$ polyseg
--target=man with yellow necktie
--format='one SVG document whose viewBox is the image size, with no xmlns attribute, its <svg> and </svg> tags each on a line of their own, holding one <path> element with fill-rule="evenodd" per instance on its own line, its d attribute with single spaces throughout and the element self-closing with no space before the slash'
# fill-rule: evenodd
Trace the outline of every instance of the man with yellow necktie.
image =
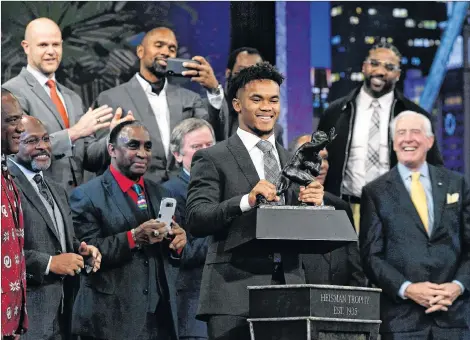
<svg viewBox="0 0 470 340">
<path fill-rule="evenodd" d="M 426 162 L 426 155 L 434 142 L 430 121 L 427 117 L 412 111 L 404 111 L 393 120 L 390 127 L 393 138 L 393 148 L 397 155 L 398 164 L 388 172 L 365 186 L 362 191 L 361 202 L 361 231 L 359 235 L 360 249 L 364 271 L 371 283 L 382 289 L 380 312 L 382 321 L 381 330 L 382 340 L 433 340 L 438 339 L 453 340 L 470 339 L 470 188 L 461 175 L 441 167 L 432 166 Z"/>
</svg>

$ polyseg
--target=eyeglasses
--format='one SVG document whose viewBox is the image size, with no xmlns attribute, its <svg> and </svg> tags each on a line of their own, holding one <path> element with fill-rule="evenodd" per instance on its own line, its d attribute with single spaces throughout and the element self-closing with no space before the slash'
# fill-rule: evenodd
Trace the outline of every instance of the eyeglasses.
<svg viewBox="0 0 470 340">
<path fill-rule="evenodd" d="M 34 146 L 38 145 L 40 142 L 41 141 L 42 141 L 47 144 L 51 142 L 51 137 L 49 136 L 43 136 L 42 138 L 34 137 L 25 140 L 21 140 L 20 142 L 25 145 Z"/>
<path fill-rule="evenodd" d="M 386 69 L 385 70 L 389 72 L 400 71 L 400 67 L 401 66 L 390 63 L 384 63 L 374 59 L 368 59 L 364 62 L 370 65 L 371 67 L 376 68 L 380 66 L 382 66 Z"/>
</svg>

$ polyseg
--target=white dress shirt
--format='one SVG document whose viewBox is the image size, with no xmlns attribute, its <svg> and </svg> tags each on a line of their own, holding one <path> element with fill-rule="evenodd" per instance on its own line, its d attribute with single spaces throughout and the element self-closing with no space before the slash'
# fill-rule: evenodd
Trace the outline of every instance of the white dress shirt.
<svg viewBox="0 0 470 340">
<path fill-rule="evenodd" d="M 166 80 L 163 88 L 159 95 L 153 92 L 150 83 L 137 73 L 136 76 L 144 91 L 156 118 L 166 157 L 168 157 L 170 149 L 169 147 L 170 143 L 171 128 L 170 125 L 170 113 L 167 100 L 167 95 L 168 81 Z M 221 108 L 224 97 L 223 90 L 219 95 L 214 95 L 209 92 L 207 94 L 209 102 L 214 108 L 219 109 Z"/>
<path fill-rule="evenodd" d="M 356 113 L 349 155 L 343 181 L 343 189 L 342 194 L 361 197 L 362 187 L 376 178 L 366 178 L 366 166 L 368 150 L 368 133 L 374 109 L 372 102 L 376 99 L 367 94 L 363 86 L 356 100 Z M 394 96 L 393 92 L 391 92 L 377 99 L 380 106 L 378 109 L 380 113 L 380 127 L 379 170 L 381 175 L 389 171 L 389 148 L 388 143 L 390 114 Z"/>
<path fill-rule="evenodd" d="M 264 153 L 255 145 L 262 139 L 257 136 L 238 127 L 237 133 L 247 150 L 253 163 L 257 173 L 260 179 L 265 179 L 264 164 Z M 266 140 L 273 145 L 273 153 L 279 166 L 279 169 L 281 169 L 280 161 L 278 153 L 276 147 L 275 135 L 273 134 Z M 247 194 L 242 197 L 240 204 L 240 209 L 244 212 L 251 210 L 252 208 L 249 204 L 248 198 L 249 194 Z"/>
</svg>

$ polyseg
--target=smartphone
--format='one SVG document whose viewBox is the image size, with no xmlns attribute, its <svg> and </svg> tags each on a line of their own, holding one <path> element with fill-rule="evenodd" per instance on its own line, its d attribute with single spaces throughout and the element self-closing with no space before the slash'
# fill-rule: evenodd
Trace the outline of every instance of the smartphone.
<svg viewBox="0 0 470 340">
<path fill-rule="evenodd" d="M 182 72 L 185 71 L 192 70 L 183 66 L 183 63 L 187 62 L 190 63 L 200 64 L 200 62 L 193 60 L 189 59 L 175 58 L 170 58 L 166 60 L 167 64 L 166 70 L 166 74 L 170 76 L 174 76 L 183 77 Z"/>
<path fill-rule="evenodd" d="M 175 215 L 175 211 L 177 202 L 174 198 L 163 198 L 161 202 L 157 220 L 160 222 L 164 222 L 166 224 L 168 233 L 171 229 L 171 224 L 173 220 L 173 216 Z"/>
</svg>

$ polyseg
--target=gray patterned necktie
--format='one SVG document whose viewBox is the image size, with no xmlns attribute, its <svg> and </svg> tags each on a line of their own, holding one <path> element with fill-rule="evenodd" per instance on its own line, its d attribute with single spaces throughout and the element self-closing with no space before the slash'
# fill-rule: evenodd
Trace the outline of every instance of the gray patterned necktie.
<svg viewBox="0 0 470 340">
<path fill-rule="evenodd" d="M 265 175 L 265 179 L 271 183 L 275 185 L 279 176 L 280 170 L 279 166 L 273 152 L 273 145 L 269 142 L 265 140 L 261 140 L 255 145 L 264 153 L 263 158 Z"/>
<path fill-rule="evenodd" d="M 36 174 L 33 178 L 36 183 L 38 187 L 39 191 L 44 198 L 50 205 L 52 208 L 53 210 L 54 208 L 54 203 L 50 192 L 43 178 L 40 174 Z"/>
<path fill-rule="evenodd" d="M 367 183 L 379 177 L 380 173 L 380 160 L 379 156 L 380 142 L 380 103 L 376 100 L 372 101 L 373 112 L 370 124 L 369 132 L 368 137 L 368 147 L 366 165 L 365 171 L 366 169 L 365 179 Z"/>
<path fill-rule="evenodd" d="M 274 146 L 269 142 L 265 140 L 260 140 L 256 145 L 263 153 L 264 170 L 265 174 L 265 179 L 272 184 L 276 185 L 280 172 L 280 168 L 275 157 L 273 152 Z M 273 262 L 278 264 L 282 262 L 281 253 L 273 253 Z M 284 197 L 282 196 L 280 202 L 270 202 L 270 204 L 275 205 L 280 205 L 284 204 Z"/>
<path fill-rule="evenodd" d="M 265 179 L 272 184 L 276 185 L 281 171 L 278 163 L 275 157 L 274 152 L 274 146 L 269 142 L 265 140 L 260 140 L 256 145 L 263 153 L 264 170 L 265 174 Z M 272 202 L 269 204 L 276 205 L 283 205 L 285 201 L 283 194 L 279 202 Z"/>
</svg>

